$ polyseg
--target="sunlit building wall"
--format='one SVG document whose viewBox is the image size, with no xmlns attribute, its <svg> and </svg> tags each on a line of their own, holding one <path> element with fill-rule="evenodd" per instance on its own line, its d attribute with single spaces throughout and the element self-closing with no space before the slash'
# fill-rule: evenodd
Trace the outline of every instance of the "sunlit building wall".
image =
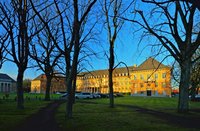
<svg viewBox="0 0 200 131">
<path fill-rule="evenodd" d="M 113 86 L 114 92 L 131 94 L 134 95 L 159 95 L 170 96 L 171 94 L 171 67 L 164 65 L 156 60 L 152 58 L 148 59 L 138 66 L 135 65 L 127 68 L 116 68 L 113 72 Z M 109 91 L 108 84 L 108 70 L 96 70 L 98 71 L 84 72 L 79 74 L 77 78 L 77 86 L 76 84 L 77 91 L 92 92 L 108 93 Z"/>
<path fill-rule="evenodd" d="M 31 81 L 31 92 L 34 93 L 45 93 L 46 89 L 46 76 L 43 74 L 41 74 L 41 75 L 37 77 Z M 51 93 L 60 92 L 66 92 L 66 88 L 65 79 L 64 77 L 54 77 L 52 80 L 50 90 Z"/>
</svg>

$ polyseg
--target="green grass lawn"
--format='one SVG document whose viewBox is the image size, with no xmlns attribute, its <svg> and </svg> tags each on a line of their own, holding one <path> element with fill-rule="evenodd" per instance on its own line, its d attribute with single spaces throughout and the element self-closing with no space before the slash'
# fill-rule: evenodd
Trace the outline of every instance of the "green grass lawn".
<svg viewBox="0 0 200 131">
<path fill-rule="evenodd" d="M 0 100 L 0 131 L 9 131 L 13 130 L 16 126 L 24 121 L 25 121 L 26 117 L 30 116 L 31 114 L 35 113 L 41 108 L 46 106 L 49 102 L 43 101 L 25 101 L 24 105 L 25 107 L 25 109 L 24 110 L 20 110 L 16 108 L 16 103 L 15 101 L 7 100 Z"/>
<path fill-rule="evenodd" d="M 24 93 L 24 99 L 27 100 L 43 100 L 45 97 L 46 96 L 42 93 Z M 17 96 L 17 94 L 15 93 L 9 93 L 9 94 L 7 98 L 5 93 L 0 93 L 0 100 L 15 100 Z M 53 99 L 59 99 L 61 95 L 57 94 L 50 94 L 50 98 Z"/>
<path fill-rule="evenodd" d="M 109 99 L 101 99 L 81 100 L 77 100 L 76 104 L 74 104 L 73 113 L 73 118 L 69 120 L 65 120 L 65 108 L 66 104 L 61 105 L 57 112 L 56 118 L 62 130 L 67 130 L 90 131 L 94 131 L 98 130 L 103 131 L 108 130 L 106 131 L 115 130 L 119 131 L 130 130 L 189 130 L 182 127 L 167 123 L 164 119 L 160 119 L 149 114 L 139 112 L 132 108 L 127 106 L 136 106 L 142 108 L 149 109 L 157 111 L 161 111 L 167 113 L 179 116 L 176 111 L 177 105 L 177 98 L 165 98 L 143 97 L 134 97 L 126 96 L 128 97 L 115 98 L 115 104 L 116 104 L 115 108 L 109 108 Z M 200 102 L 194 102 L 190 104 L 191 109 L 200 108 Z M 191 115 L 200 116 L 200 113 L 194 114 L 188 114 L 188 118 Z"/>
</svg>

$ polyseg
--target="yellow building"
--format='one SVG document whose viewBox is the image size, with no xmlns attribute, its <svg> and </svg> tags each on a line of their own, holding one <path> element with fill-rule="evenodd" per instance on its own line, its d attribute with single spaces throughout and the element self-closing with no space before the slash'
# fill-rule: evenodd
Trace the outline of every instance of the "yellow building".
<svg viewBox="0 0 200 131">
<path fill-rule="evenodd" d="M 129 94 L 134 95 L 149 95 L 149 96 L 153 95 L 155 96 L 160 95 L 167 96 L 171 96 L 171 67 L 164 65 L 156 60 L 152 58 L 148 59 L 138 66 L 133 66 L 126 68 L 125 67 L 121 68 L 116 68 L 113 72 L 113 86 L 114 92 Z M 76 91 L 89 92 L 93 92 L 108 93 L 109 91 L 108 84 L 108 70 L 96 70 L 98 71 L 84 72 L 80 73 L 77 78 L 76 85 Z M 46 83 L 46 77 L 45 75 L 41 75 L 31 81 L 31 92 L 41 93 L 45 93 Z M 51 92 L 64 91 L 66 91 L 66 87 L 63 76 L 59 78 L 54 78 L 52 81 Z"/>
<path fill-rule="evenodd" d="M 159 95 L 170 96 L 171 94 L 171 67 L 164 65 L 156 60 L 152 58 L 148 59 L 138 66 L 133 66 L 126 68 L 116 68 L 113 73 L 113 86 L 114 92 L 125 93 L 129 93 L 133 95 L 139 95 L 137 94 L 150 96 L 153 95 Z M 84 72 L 79 74 L 77 78 L 76 86 L 76 90 L 78 91 L 91 92 L 96 92 L 107 93 L 109 92 L 108 83 L 108 70 L 96 70 L 98 71 Z"/>
<path fill-rule="evenodd" d="M 36 93 L 45 93 L 46 87 L 46 76 L 43 74 L 40 75 L 31 81 L 31 92 Z M 58 76 L 56 77 L 55 77 L 52 79 L 50 91 L 52 93 L 59 91 L 60 92 L 66 92 L 66 86 L 64 77 L 60 77 Z"/>
</svg>

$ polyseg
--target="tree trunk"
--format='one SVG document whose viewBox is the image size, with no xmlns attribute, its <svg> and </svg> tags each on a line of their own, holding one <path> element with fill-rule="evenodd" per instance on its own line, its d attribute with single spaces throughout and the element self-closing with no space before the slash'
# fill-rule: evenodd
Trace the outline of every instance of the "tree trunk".
<svg viewBox="0 0 200 131">
<path fill-rule="evenodd" d="M 24 104 L 23 89 L 23 74 L 24 72 L 19 69 L 18 71 L 17 82 L 17 108 L 20 109 L 24 109 Z"/>
<path fill-rule="evenodd" d="M 188 103 L 189 97 L 189 91 L 190 81 L 190 77 L 191 61 L 190 59 L 186 59 L 182 62 L 181 67 L 181 76 L 179 90 L 180 92 L 179 96 L 178 111 L 179 112 L 181 113 L 188 112 L 189 108 L 189 101 Z"/>
<path fill-rule="evenodd" d="M 72 109 L 73 103 L 72 90 L 72 84 L 70 76 L 69 77 L 67 80 L 67 90 L 68 96 L 67 105 L 66 109 L 67 107 L 67 113 L 66 111 L 67 118 L 71 119 L 72 117 Z"/>
<path fill-rule="evenodd" d="M 73 90 L 72 95 L 73 99 L 72 97 L 73 101 L 73 105 L 75 102 L 75 98 L 76 86 L 76 75 L 73 80 Z"/>
<path fill-rule="evenodd" d="M 190 91 L 191 99 L 192 100 L 196 99 L 195 98 L 196 92 L 196 84 L 192 83 L 192 86 Z"/>
<path fill-rule="evenodd" d="M 71 60 L 70 52 L 66 52 L 65 56 L 66 68 L 66 77 L 65 81 L 66 81 L 67 92 L 68 94 L 66 104 L 66 118 L 70 118 L 68 119 L 72 118 L 72 105 L 71 94 L 72 96 L 71 92 L 72 84 L 70 81 L 72 80 L 70 80 L 71 74 L 70 75 L 71 71 L 70 73 L 71 69 L 71 64 L 70 60 Z"/>
<path fill-rule="evenodd" d="M 47 81 L 46 82 L 46 86 L 45 97 L 45 101 L 50 101 L 50 94 L 51 82 L 52 78 L 50 76 L 46 75 Z"/>
<path fill-rule="evenodd" d="M 73 31 L 74 39 L 74 48 L 73 59 L 71 68 L 71 72 L 69 74 L 69 78 L 67 82 L 68 93 L 69 95 L 68 94 L 67 110 L 67 116 L 69 119 L 72 118 L 73 99 L 73 89 L 72 91 L 73 87 L 72 82 L 73 80 L 76 76 L 77 70 L 78 58 L 80 50 L 80 42 L 79 44 L 80 38 L 80 31 L 79 33 L 81 24 L 79 21 L 78 16 L 78 1 L 76 0 L 74 0 L 74 18 L 73 29 L 74 33 Z"/>
<path fill-rule="evenodd" d="M 110 103 L 110 107 L 113 108 L 114 107 L 114 103 L 113 88 L 113 81 L 112 76 L 113 72 L 114 60 L 114 47 L 112 43 L 110 45 L 110 52 L 109 67 L 109 93 Z"/>
</svg>

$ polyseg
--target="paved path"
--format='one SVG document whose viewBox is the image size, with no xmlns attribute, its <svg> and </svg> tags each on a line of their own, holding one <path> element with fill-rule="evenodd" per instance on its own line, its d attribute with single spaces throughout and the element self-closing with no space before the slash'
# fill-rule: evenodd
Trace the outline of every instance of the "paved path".
<svg viewBox="0 0 200 131">
<path fill-rule="evenodd" d="M 23 124 L 18 127 L 16 131 L 60 131 L 58 124 L 56 122 L 55 117 L 55 113 L 57 109 L 60 105 L 61 103 L 62 105 L 63 101 L 55 101 L 49 104 L 45 107 L 40 109 L 38 113 L 34 114 L 27 118 L 27 119 Z"/>
</svg>

